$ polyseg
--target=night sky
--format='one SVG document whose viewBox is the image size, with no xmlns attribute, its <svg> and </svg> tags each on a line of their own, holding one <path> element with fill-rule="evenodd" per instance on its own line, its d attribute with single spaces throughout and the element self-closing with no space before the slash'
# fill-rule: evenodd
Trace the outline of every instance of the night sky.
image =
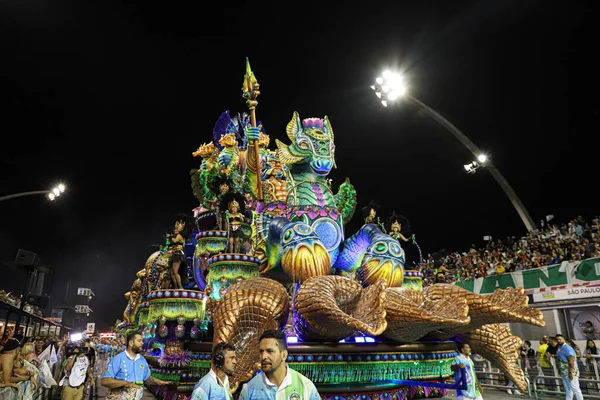
<svg viewBox="0 0 600 400">
<path fill-rule="evenodd" d="M 37 253 L 56 272 L 51 304 L 61 303 L 67 280 L 88 280 L 96 295 L 91 305 L 98 328 L 105 329 L 120 317 L 127 301 L 122 297 L 145 261 L 172 228 L 174 213 L 191 211 L 197 204 L 190 186 L 189 170 L 200 165 L 190 154 L 210 139 L 214 123 L 222 111 L 245 112 L 240 90 L 247 56 L 261 86 L 257 115 L 272 138 L 288 142 L 284 128 L 296 109 L 302 118 L 329 116 L 335 133 L 337 169 L 330 174 L 336 188 L 348 176 L 358 191 L 359 208 L 373 199 L 382 205 L 382 218 L 393 210 L 408 217 L 425 255 L 443 249 L 465 251 L 484 236 L 503 237 L 525 233 L 523 223 L 493 178 L 482 169 L 469 176 L 462 167 L 474 157 L 450 134 L 408 102 L 384 109 L 369 87 L 385 67 L 403 70 L 412 95 L 446 116 L 486 152 L 513 187 L 537 223 L 548 213 L 560 219 L 600 214 L 597 196 L 600 114 L 597 12 L 589 1 L 433 1 L 355 2 L 207 2 L 0 1 L 0 120 L 2 181 L 0 195 L 47 188 L 64 181 L 69 191 L 55 203 L 38 196 L 0 202 L 0 260 L 11 261 L 20 247 Z M 25 276 L 2 270 L 0 287 L 18 292 Z M 359 209 L 346 231 L 353 234 L 361 224 Z"/>
</svg>

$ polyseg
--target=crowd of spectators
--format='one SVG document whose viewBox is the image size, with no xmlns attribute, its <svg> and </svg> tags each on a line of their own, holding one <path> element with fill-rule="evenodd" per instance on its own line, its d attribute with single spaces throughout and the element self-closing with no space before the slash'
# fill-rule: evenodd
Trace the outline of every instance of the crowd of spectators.
<svg viewBox="0 0 600 400">
<path fill-rule="evenodd" d="M 4 290 L 0 289 L 0 301 L 5 302 L 3 303 L 9 304 L 15 307 L 20 307 L 21 301 L 20 299 L 10 293 Z M 24 311 L 40 317 L 42 317 L 42 312 L 40 308 L 26 303 L 24 307 Z"/>
<path fill-rule="evenodd" d="M 598 338 L 597 333 L 590 320 L 585 325 L 593 328 L 584 332 L 588 338 L 583 352 L 573 339 L 566 338 L 559 334 L 553 337 L 545 336 L 539 340 L 537 351 L 532 348 L 529 340 L 524 341 L 520 351 L 521 367 L 526 370 L 530 380 L 537 382 L 537 386 L 547 390 L 556 390 L 556 380 L 549 378 L 557 376 L 565 376 L 569 368 L 556 355 L 562 346 L 562 351 L 574 357 L 574 368 L 579 376 L 585 379 L 598 380 L 600 367 L 600 354 L 593 339 Z M 593 394 L 597 395 L 600 388 L 596 383 L 580 382 L 580 388 L 584 394 Z"/>
<path fill-rule="evenodd" d="M 579 216 L 567 223 L 553 224 L 547 224 L 542 229 L 531 232 L 519 239 L 514 236 L 504 239 L 488 240 L 484 246 L 478 248 L 474 245 L 466 252 L 449 252 L 445 250 L 432 254 L 421 264 L 420 269 L 424 276 L 424 285 L 443 282 L 450 283 L 494 275 L 542 267 L 560 263 L 564 261 L 576 262 L 589 258 L 600 257 L 599 217 L 595 217 L 589 222 Z"/>
<path fill-rule="evenodd" d="M 57 349 L 61 346 L 62 342 L 58 341 L 55 337 L 30 337 L 24 338 L 21 330 L 19 333 L 0 342 L 0 360 L 2 361 L 0 367 L 0 398 L 13 399 L 33 399 L 41 387 L 47 387 L 55 382 L 49 374 L 48 368 L 44 369 L 43 367 L 47 367 L 39 357 L 47 349 L 53 346 Z"/>
</svg>

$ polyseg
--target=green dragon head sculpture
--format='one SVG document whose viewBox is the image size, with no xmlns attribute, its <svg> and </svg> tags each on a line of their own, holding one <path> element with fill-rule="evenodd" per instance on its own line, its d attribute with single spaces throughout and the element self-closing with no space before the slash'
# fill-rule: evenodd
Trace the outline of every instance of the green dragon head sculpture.
<svg viewBox="0 0 600 400">
<path fill-rule="evenodd" d="M 323 119 L 317 118 L 308 118 L 301 121 L 297 112 L 294 112 L 293 116 L 286 129 L 287 134 L 292 143 L 288 146 L 278 140 L 276 142 L 278 148 L 277 153 L 280 161 L 288 165 L 288 166 L 305 164 L 309 166 L 313 173 L 323 176 L 328 175 L 331 169 L 335 167 L 335 155 L 334 134 L 331 125 L 327 116 Z"/>
</svg>

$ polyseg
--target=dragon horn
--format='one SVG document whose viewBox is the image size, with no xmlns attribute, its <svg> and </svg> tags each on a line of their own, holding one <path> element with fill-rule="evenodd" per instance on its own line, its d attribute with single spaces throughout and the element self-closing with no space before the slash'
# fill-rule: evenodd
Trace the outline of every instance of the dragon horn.
<svg viewBox="0 0 600 400">
<path fill-rule="evenodd" d="M 325 132 L 330 138 L 332 143 L 333 141 L 334 143 L 334 133 L 330 122 L 328 116 L 324 116 L 324 122 Z M 334 157 L 333 162 L 333 167 L 337 169 L 337 165 Z"/>
<path fill-rule="evenodd" d="M 287 164 L 294 164 L 304 159 L 302 157 L 298 157 L 293 155 L 289 152 L 288 146 L 283 143 L 277 139 L 276 140 L 276 144 L 278 148 L 277 153 L 279 159 L 282 163 Z"/>
<path fill-rule="evenodd" d="M 294 111 L 292 118 L 288 124 L 286 128 L 286 131 L 289 138 L 292 142 L 295 142 L 296 138 L 296 136 L 301 129 L 301 123 L 300 118 L 298 112 Z"/>
<path fill-rule="evenodd" d="M 334 133 L 330 122 L 327 115 L 326 117 L 325 115 L 324 120 L 325 132 L 330 138 L 333 143 L 334 140 Z"/>
</svg>

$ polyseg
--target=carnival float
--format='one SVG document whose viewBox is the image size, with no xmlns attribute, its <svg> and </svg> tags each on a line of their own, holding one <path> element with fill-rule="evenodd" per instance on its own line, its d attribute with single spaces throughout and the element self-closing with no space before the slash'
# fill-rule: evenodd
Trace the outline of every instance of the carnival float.
<svg viewBox="0 0 600 400">
<path fill-rule="evenodd" d="M 223 112 L 216 121 L 211 139 L 191 154 L 201 159 L 199 168 L 191 171 L 192 190 L 199 203 L 192 216 L 176 215 L 174 229 L 164 247 L 150 256 L 125 296 L 129 300 L 118 329 L 124 333 L 134 330 L 142 332 L 153 376 L 173 382 L 172 386 L 157 388 L 156 396 L 171 400 L 188 398 L 195 382 L 209 370 L 212 344 L 227 341 L 237 347 L 237 369 L 231 379 L 234 392 L 260 369 L 256 341 L 265 329 L 280 329 L 288 334 L 290 366 L 314 381 L 322 397 L 333 400 L 440 397 L 445 394 L 452 360 L 456 353 L 456 341 L 468 341 L 475 352 L 493 362 L 523 391 L 526 385 L 522 371 L 517 365 L 519 341 L 503 323 L 526 323 L 543 327 L 542 312 L 529 307 L 523 288 L 500 290 L 488 295 L 477 295 L 453 284 L 436 284 L 423 288 L 421 272 L 406 268 L 401 217 L 393 216 L 386 224 L 380 223 L 374 207 L 369 207 L 364 226 L 349 236 L 344 228 L 356 210 L 358 196 L 348 178 L 335 191 L 327 174 L 336 167 L 334 130 L 328 117 L 301 119 L 296 111 L 285 128 L 287 143 L 276 140 L 276 150 L 269 149 L 270 137 L 255 116 L 259 86 L 247 60 L 243 87 L 248 113 Z"/>
</svg>

